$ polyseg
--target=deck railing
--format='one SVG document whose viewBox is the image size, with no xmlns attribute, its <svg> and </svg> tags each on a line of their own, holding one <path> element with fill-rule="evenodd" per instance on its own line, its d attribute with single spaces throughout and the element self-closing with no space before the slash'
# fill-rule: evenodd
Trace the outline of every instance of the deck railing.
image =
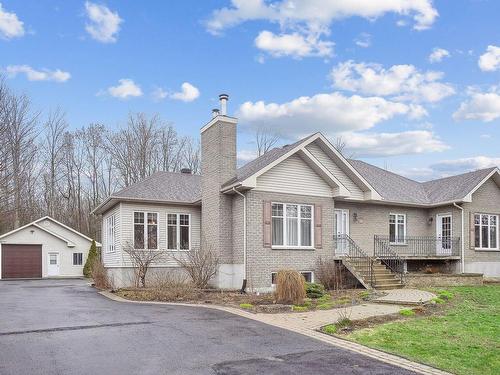
<svg viewBox="0 0 500 375">
<path fill-rule="evenodd" d="M 388 268 L 396 275 L 401 284 L 404 284 L 405 267 L 405 263 L 404 259 L 399 256 L 397 252 L 393 250 L 389 244 L 383 240 L 380 240 L 378 236 L 375 236 L 374 247 L 374 254 L 376 259 L 378 259 Z"/>
<path fill-rule="evenodd" d="M 382 236 L 376 235 L 374 238 L 374 253 L 376 257 L 386 252 L 386 248 L 389 248 L 400 257 L 445 257 L 460 256 L 460 237 L 442 237 L 420 236 L 406 236 L 404 242 L 398 243 L 393 243 L 389 236 Z"/>
<path fill-rule="evenodd" d="M 358 269 L 361 271 L 365 280 L 370 286 L 374 285 L 373 269 L 374 259 L 366 254 L 359 246 L 356 242 L 352 240 L 350 236 L 346 235 L 338 235 L 334 237 L 334 244 L 337 255 L 339 253 Z"/>
</svg>

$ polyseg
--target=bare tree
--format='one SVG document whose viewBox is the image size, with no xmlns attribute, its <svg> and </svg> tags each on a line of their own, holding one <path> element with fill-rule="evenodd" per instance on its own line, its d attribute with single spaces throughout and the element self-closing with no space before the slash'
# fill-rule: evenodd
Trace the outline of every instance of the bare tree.
<svg viewBox="0 0 500 375">
<path fill-rule="evenodd" d="M 337 151 L 341 154 L 346 158 L 351 159 L 355 157 L 355 153 L 351 153 L 347 154 L 347 143 L 343 137 L 341 136 L 336 136 L 338 137 L 334 138 L 333 145 Z"/>
<path fill-rule="evenodd" d="M 189 138 L 186 142 L 184 149 L 184 153 L 185 166 L 190 169 L 191 169 L 192 173 L 196 174 L 200 174 L 201 164 L 201 152 L 200 145 L 199 141 Z"/>
<path fill-rule="evenodd" d="M 146 287 L 146 277 L 150 267 L 156 263 L 162 261 L 160 260 L 164 258 L 165 250 L 137 249 L 132 245 L 127 243 L 123 248 L 125 252 L 129 257 L 134 267 L 134 271 L 136 272 L 136 286 Z"/>
<path fill-rule="evenodd" d="M 206 288 L 211 279 L 216 275 L 219 267 L 220 261 L 218 253 L 211 247 L 205 244 L 198 249 L 193 249 L 179 256 L 172 256 L 188 274 L 193 284 L 194 285 L 199 288 Z"/>
<path fill-rule="evenodd" d="M 274 133 L 268 128 L 259 128 L 255 134 L 255 139 L 257 147 L 257 152 L 259 156 L 263 155 L 276 145 L 280 137 L 275 133 Z"/>
<path fill-rule="evenodd" d="M 65 134 L 68 125 L 65 118 L 65 114 L 59 109 L 50 113 L 44 125 L 45 135 L 45 139 L 43 144 L 43 148 L 46 159 L 45 164 L 44 182 L 45 184 L 45 199 L 47 210 L 47 214 L 54 217 L 56 210 L 56 205 L 58 201 L 56 198 L 57 190 L 57 184 L 62 176 L 61 172 L 63 163 Z"/>
</svg>

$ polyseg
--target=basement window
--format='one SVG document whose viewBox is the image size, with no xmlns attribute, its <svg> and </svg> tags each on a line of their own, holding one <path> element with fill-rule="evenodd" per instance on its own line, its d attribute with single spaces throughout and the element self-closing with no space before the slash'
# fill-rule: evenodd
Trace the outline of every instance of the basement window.
<svg viewBox="0 0 500 375">
<path fill-rule="evenodd" d="M 306 282 L 314 282 L 314 276 L 312 271 L 301 271 L 300 274 L 304 277 Z M 272 272 L 271 275 L 271 283 L 272 285 L 276 285 L 277 272 Z"/>
</svg>

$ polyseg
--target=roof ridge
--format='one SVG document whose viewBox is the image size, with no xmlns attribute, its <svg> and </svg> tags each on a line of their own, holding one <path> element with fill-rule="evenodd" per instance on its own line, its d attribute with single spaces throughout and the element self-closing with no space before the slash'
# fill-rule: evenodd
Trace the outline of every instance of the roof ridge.
<svg viewBox="0 0 500 375">
<path fill-rule="evenodd" d="M 362 160 L 356 159 L 347 159 L 348 162 L 352 161 L 359 162 L 366 164 L 370 166 L 391 174 L 407 180 L 413 182 L 413 183 L 422 184 L 421 182 L 414 180 L 405 176 L 391 171 L 380 167 L 370 163 L 368 163 Z"/>
<path fill-rule="evenodd" d="M 434 182 L 441 181 L 454 178 L 471 174 L 476 173 L 487 171 L 491 172 L 492 171 L 495 169 L 497 169 L 497 167 L 491 167 L 487 168 L 484 168 L 471 171 L 453 175 L 430 180 L 420 183 L 424 185 L 426 184 Z"/>
</svg>

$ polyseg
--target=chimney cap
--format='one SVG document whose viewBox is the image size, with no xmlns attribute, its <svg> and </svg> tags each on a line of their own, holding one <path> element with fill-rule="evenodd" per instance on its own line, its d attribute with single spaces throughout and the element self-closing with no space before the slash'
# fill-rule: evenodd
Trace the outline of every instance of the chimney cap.
<svg viewBox="0 0 500 375">
<path fill-rule="evenodd" d="M 179 171 L 183 174 L 192 174 L 192 170 L 189 168 L 183 168 Z"/>
<path fill-rule="evenodd" d="M 224 93 L 223 93 L 219 95 L 219 99 L 222 100 L 224 99 L 227 100 L 229 99 L 229 95 Z"/>
</svg>

